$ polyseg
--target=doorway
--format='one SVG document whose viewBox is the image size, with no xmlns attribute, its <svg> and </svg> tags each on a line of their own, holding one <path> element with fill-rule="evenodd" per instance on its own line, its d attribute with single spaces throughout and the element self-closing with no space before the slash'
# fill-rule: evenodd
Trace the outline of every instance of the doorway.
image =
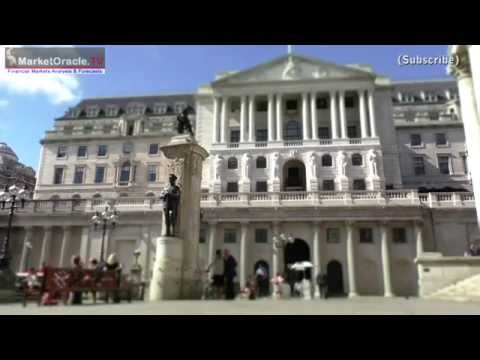
<svg viewBox="0 0 480 360">
<path fill-rule="evenodd" d="M 306 279 L 311 280 L 311 269 L 309 268 L 303 272 L 293 271 L 288 268 L 288 265 L 291 265 L 297 262 L 310 261 L 310 252 L 309 245 L 304 240 L 296 238 L 293 243 L 288 243 L 285 247 L 285 265 L 285 272 L 288 278 L 292 276 L 297 275 L 298 279 L 295 280 L 303 280 L 304 274 Z"/>
<path fill-rule="evenodd" d="M 343 273 L 342 266 L 340 262 L 336 260 L 333 260 L 328 263 L 327 268 L 327 286 L 328 296 L 341 296 L 345 295 L 343 280 Z"/>
<path fill-rule="evenodd" d="M 290 160 L 285 163 L 283 170 L 283 191 L 306 191 L 306 173 L 305 166 L 302 161 L 296 160 Z"/>
</svg>

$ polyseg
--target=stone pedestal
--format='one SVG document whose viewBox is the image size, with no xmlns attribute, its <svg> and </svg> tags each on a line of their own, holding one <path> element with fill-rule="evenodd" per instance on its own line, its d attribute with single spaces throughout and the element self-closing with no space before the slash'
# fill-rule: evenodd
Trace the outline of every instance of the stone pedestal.
<svg viewBox="0 0 480 360">
<path fill-rule="evenodd" d="M 338 190 L 341 191 L 348 191 L 349 189 L 349 181 L 347 177 L 345 176 L 341 176 L 343 177 L 337 177 L 336 181 Z"/>
<path fill-rule="evenodd" d="M 156 254 L 153 275 L 150 286 L 150 300 L 154 301 L 159 300 L 172 300 L 181 298 L 182 267 L 183 265 L 183 240 L 175 237 L 170 237 L 162 236 L 157 238 L 156 243 Z"/>
<path fill-rule="evenodd" d="M 368 181 L 370 185 L 370 190 L 375 191 L 381 190 L 382 188 L 382 182 L 380 178 L 378 177 L 370 177 L 368 180 Z"/>
<path fill-rule="evenodd" d="M 318 179 L 311 179 L 310 182 L 310 191 L 317 192 L 315 191 L 319 191 L 319 186 Z"/>
<path fill-rule="evenodd" d="M 278 179 L 272 179 L 274 180 L 269 180 L 269 191 L 272 192 L 280 192 L 280 180 Z"/>
<path fill-rule="evenodd" d="M 247 193 L 251 192 L 251 183 L 249 179 L 242 179 L 239 184 L 239 192 L 242 193 Z"/>
<path fill-rule="evenodd" d="M 216 181 L 213 184 L 213 193 L 221 193 L 222 191 L 222 185 L 221 181 L 214 180 Z"/>
<path fill-rule="evenodd" d="M 150 300 L 156 300 L 169 299 L 173 297 L 177 299 L 200 299 L 202 290 L 198 260 L 198 250 L 200 227 L 200 205 L 202 169 L 203 161 L 208 157 L 208 153 L 204 148 L 197 144 L 194 138 L 189 135 L 180 135 L 172 138 L 169 144 L 160 148 L 166 158 L 171 160 L 169 171 L 177 176 L 179 185 L 181 189 L 181 193 L 175 237 L 171 238 L 161 237 L 157 239 L 157 255 L 151 287 L 157 290 L 151 291 Z M 180 270 L 180 275 L 176 274 L 177 263 L 181 263 Z M 179 291 L 178 291 L 175 278 L 179 275 Z"/>
</svg>

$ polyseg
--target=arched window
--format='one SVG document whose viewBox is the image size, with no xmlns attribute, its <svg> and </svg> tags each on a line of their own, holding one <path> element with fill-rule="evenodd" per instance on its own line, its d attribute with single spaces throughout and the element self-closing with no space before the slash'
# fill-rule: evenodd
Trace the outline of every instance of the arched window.
<svg viewBox="0 0 480 360">
<path fill-rule="evenodd" d="M 352 166 L 362 166 L 363 162 L 363 160 L 362 155 L 357 153 L 352 155 Z"/>
<path fill-rule="evenodd" d="M 263 156 L 258 156 L 256 160 L 256 165 L 257 169 L 265 169 L 267 166 L 267 161 L 265 157 Z"/>
<path fill-rule="evenodd" d="M 120 183 L 128 183 L 130 180 L 130 175 L 131 165 L 129 161 L 126 162 L 122 164 L 120 171 Z"/>
<path fill-rule="evenodd" d="M 238 161 L 236 157 L 231 157 L 228 159 L 227 168 L 230 169 L 237 169 L 238 167 Z"/>
<path fill-rule="evenodd" d="M 293 120 L 288 122 L 286 126 L 285 139 L 288 140 L 301 140 L 302 138 L 302 130 L 300 122 L 294 121 Z"/>
<path fill-rule="evenodd" d="M 332 165 L 332 156 L 328 154 L 326 154 L 322 156 L 322 166 L 325 167 L 331 167 Z"/>
</svg>

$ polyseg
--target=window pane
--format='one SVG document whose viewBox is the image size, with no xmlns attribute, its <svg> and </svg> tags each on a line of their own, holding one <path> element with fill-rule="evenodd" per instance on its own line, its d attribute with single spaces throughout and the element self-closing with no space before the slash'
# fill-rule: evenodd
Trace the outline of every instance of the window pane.
<svg viewBox="0 0 480 360">
<path fill-rule="evenodd" d="M 255 232 L 255 243 L 268 243 L 268 230 L 266 229 L 256 229 Z"/>
<path fill-rule="evenodd" d="M 326 154 L 322 156 L 322 166 L 325 167 L 331 167 L 332 165 L 332 159 L 331 155 L 327 154 Z"/>
<path fill-rule="evenodd" d="M 355 105 L 355 101 L 353 97 L 352 96 L 348 96 L 346 97 L 345 98 L 345 107 L 348 108 L 353 108 Z"/>
<path fill-rule="evenodd" d="M 266 162 L 267 162 L 265 157 L 261 156 L 257 158 L 256 162 L 256 166 L 258 169 L 262 169 L 266 168 Z"/>
<path fill-rule="evenodd" d="M 107 145 L 99 145 L 98 150 L 98 151 L 97 155 L 100 156 L 106 156 L 107 154 Z"/>
<path fill-rule="evenodd" d="M 416 157 L 413 159 L 414 165 L 414 171 L 415 175 L 425 175 L 424 161 L 423 157 Z"/>
<path fill-rule="evenodd" d="M 437 134 L 436 135 L 436 145 L 446 145 L 447 143 L 446 135 L 443 133 L 439 133 Z"/>
<path fill-rule="evenodd" d="M 318 130 L 318 134 L 320 139 L 328 139 L 330 138 L 330 134 L 329 129 L 328 127 L 319 127 Z"/>
<path fill-rule="evenodd" d="M 77 184 L 82 184 L 84 179 L 84 167 L 77 167 L 75 168 L 74 179 L 74 183 Z"/>
<path fill-rule="evenodd" d="M 150 182 L 154 182 L 156 181 L 157 167 L 153 165 L 149 165 L 151 166 L 148 166 L 148 181 Z"/>
<path fill-rule="evenodd" d="M 236 231 L 232 229 L 226 229 L 224 232 L 224 243 L 236 243 Z"/>
<path fill-rule="evenodd" d="M 268 102 L 266 101 L 258 101 L 257 104 L 257 112 L 266 112 L 268 108 Z"/>
<path fill-rule="evenodd" d="M 347 134 L 348 138 L 356 138 L 358 137 L 357 132 L 357 127 L 355 126 L 348 126 L 347 129 Z"/>
<path fill-rule="evenodd" d="M 373 243 L 373 233 L 371 228 L 360 228 L 359 231 L 360 243 Z"/>
<path fill-rule="evenodd" d="M 449 163 L 449 157 L 447 156 L 439 156 L 438 158 L 438 162 L 441 175 L 442 174 L 450 174 Z"/>
<path fill-rule="evenodd" d="M 352 157 L 352 165 L 355 166 L 362 166 L 363 162 L 363 160 L 362 155 L 358 154 L 353 154 Z"/>
<path fill-rule="evenodd" d="M 158 154 L 159 147 L 158 144 L 150 144 L 149 149 L 149 154 L 152 155 Z"/>
<path fill-rule="evenodd" d="M 284 136 L 286 140 L 301 140 L 302 138 L 302 130 L 300 122 L 294 121 L 290 121 L 287 123 L 286 130 Z"/>
<path fill-rule="evenodd" d="M 86 157 L 87 155 L 87 146 L 79 146 L 78 149 L 77 156 L 80 157 Z"/>
<path fill-rule="evenodd" d="M 54 184 L 62 184 L 63 178 L 64 168 L 55 168 L 54 180 Z"/>
<path fill-rule="evenodd" d="M 236 158 L 234 157 L 232 157 L 228 159 L 227 166 L 228 169 L 237 169 L 238 167 L 238 162 Z"/>
<path fill-rule="evenodd" d="M 421 136 L 418 134 L 411 134 L 410 137 L 411 142 L 411 146 L 420 146 L 422 143 Z"/>
<path fill-rule="evenodd" d="M 102 166 L 98 166 L 96 169 L 95 176 L 95 183 L 103 183 L 104 181 L 105 169 L 106 168 Z"/>
<path fill-rule="evenodd" d="M 128 183 L 130 179 L 130 166 L 128 165 L 121 167 L 120 180 L 120 182 L 123 183 Z"/>
<path fill-rule="evenodd" d="M 328 228 L 327 231 L 327 242 L 330 243 L 339 243 L 340 241 L 340 232 L 338 228 Z"/>
<path fill-rule="evenodd" d="M 297 100 L 287 100 L 286 103 L 286 110 L 289 111 L 294 111 L 298 109 L 298 104 Z"/>
<path fill-rule="evenodd" d="M 316 103 L 316 108 L 319 109 L 327 109 L 328 107 L 328 103 L 326 98 L 317 98 Z"/>
<path fill-rule="evenodd" d="M 265 181 L 258 181 L 256 184 L 256 192 L 266 192 L 268 191 L 267 182 Z"/>
<path fill-rule="evenodd" d="M 393 228 L 393 239 L 394 243 L 406 243 L 406 229 L 404 228 Z"/>
<path fill-rule="evenodd" d="M 366 190 L 366 185 L 364 180 L 362 179 L 355 179 L 353 182 L 353 190 L 361 191 Z"/>
<path fill-rule="evenodd" d="M 236 182 L 230 182 L 228 183 L 227 184 L 227 192 L 232 193 L 238 193 L 238 183 Z"/>
<path fill-rule="evenodd" d="M 231 130 L 230 135 L 230 143 L 239 143 L 240 141 L 240 130 Z"/>
<path fill-rule="evenodd" d="M 66 153 L 67 149 L 65 145 L 59 145 L 57 151 L 57 158 L 62 158 L 66 157 Z"/>
<path fill-rule="evenodd" d="M 323 190 L 326 191 L 334 191 L 335 189 L 334 180 L 323 180 Z"/>
<path fill-rule="evenodd" d="M 267 129 L 257 129 L 256 132 L 256 141 L 260 142 L 263 141 L 267 141 L 268 137 L 268 133 Z"/>
</svg>

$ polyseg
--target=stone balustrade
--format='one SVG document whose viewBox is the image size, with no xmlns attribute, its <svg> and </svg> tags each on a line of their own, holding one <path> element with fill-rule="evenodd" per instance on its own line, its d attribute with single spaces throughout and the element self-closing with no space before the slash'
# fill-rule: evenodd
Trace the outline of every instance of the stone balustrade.
<svg viewBox="0 0 480 360">
<path fill-rule="evenodd" d="M 255 207 L 282 206 L 286 207 L 293 206 L 318 206 L 322 207 L 355 206 L 419 206 L 431 208 L 474 208 L 475 202 L 473 193 L 464 192 L 448 193 L 436 193 L 420 194 L 414 190 L 389 190 L 385 191 L 325 191 L 303 192 L 227 193 L 201 193 L 201 206 L 205 208 L 228 207 L 243 207 L 248 206 Z M 124 212 L 151 211 L 162 211 L 162 203 L 158 198 L 150 197 L 122 197 L 115 199 L 76 199 L 54 200 L 37 200 L 27 201 L 24 208 L 17 211 L 21 213 L 76 213 L 101 211 L 105 205 L 106 201 L 116 206 L 119 211 Z"/>
</svg>

